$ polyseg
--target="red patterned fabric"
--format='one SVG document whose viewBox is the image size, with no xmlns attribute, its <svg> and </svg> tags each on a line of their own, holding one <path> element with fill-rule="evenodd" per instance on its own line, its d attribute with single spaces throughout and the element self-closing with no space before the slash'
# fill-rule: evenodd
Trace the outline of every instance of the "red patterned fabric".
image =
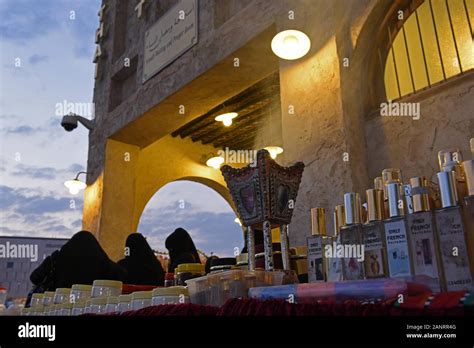
<svg viewBox="0 0 474 348">
<path fill-rule="evenodd" d="M 383 303 L 370 303 L 362 304 L 356 301 L 346 301 L 342 303 L 338 303 L 325 301 L 317 303 L 293 304 L 287 302 L 283 300 L 274 300 L 262 301 L 251 299 L 230 299 L 220 309 L 217 315 L 220 316 L 373 316 L 388 315 L 391 304 L 387 302 Z"/>
<path fill-rule="evenodd" d="M 127 316 L 216 316 L 218 312 L 218 307 L 205 306 L 193 304 L 179 304 L 177 305 L 164 305 L 152 306 L 148 307 L 135 311 L 130 311 L 122 313 L 116 315 Z"/>
<path fill-rule="evenodd" d="M 136 311 L 130 311 L 123 313 L 114 313 L 106 315 L 123 316 L 428 316 L 451 316 L 474 315 L 474 305 L 463 305 L 463 300 L 466 292 L 456 292 L 442 293 L 434 295 L 426 291 L 424 287 L 409 287 L 407 296 L 400 302 L 396 299 L 373 303 L 362 303 L 351 299 L 340 303 L 329 301 L 321 301 L 314 303 L 306 303 L 292 304 L 282 300 L 272 300 L 262 301 L 254 299 L 230 299 L 221 308 L 191 304 L 163 305 L 147 307 Z M 124 291 L 151 288 L 146 286 L 132 286 L 126 285 Z"/>
</svg>

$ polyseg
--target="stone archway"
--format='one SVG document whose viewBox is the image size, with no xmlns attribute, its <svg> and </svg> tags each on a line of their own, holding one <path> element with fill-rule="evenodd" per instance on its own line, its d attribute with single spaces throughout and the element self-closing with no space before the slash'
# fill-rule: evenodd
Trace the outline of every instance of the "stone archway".
<svg viewBox="0 0 474 348">
<path fill-rule="evenodd" d="M 148 201 L 160 188 L 170 182 L 181 180 L 190 180 L 202 183 L 218 192 L 229 204 L 233 209 L 233 203 L 220 171 L 205 165 L 205 160 L 217 150 L 212 146 L 195 143 L 188 139 L 174 138 L 170 136 L 165 136 L 154 143 L 144 148 L 110 139 L 107 141 L 104 170 L 96 182 L 89 185 L 85 193 L 84 228 L 95 232 L 102 245 L 111 258 L 116 260 L 122 257 L 126 237 L 131 233 L 136 231 L 141 215 Z M 96 209 L 100 209 L 100 215 L 95 214 Z"/>
<path fill-rule="evenodd" d="M 233 208 L 215 188 L 215 184 L 205 179 L 199 178 L 184 178 L 168 183 L 160 188 L 147 203 L 140 217 L 136 231 L 145 236 L 153 249 L 160 252 L 166 252 L 165 240 L 177 227 L 184 228 L 191 235 L 197 248 L 208 255 L 212 254 L 222 257 L 230 257 L 234 255 L 236 248 L 241 248 L 244 244 L 244 238 L 243 229 L 235 222 L 236 214 Z"/>
</svg>

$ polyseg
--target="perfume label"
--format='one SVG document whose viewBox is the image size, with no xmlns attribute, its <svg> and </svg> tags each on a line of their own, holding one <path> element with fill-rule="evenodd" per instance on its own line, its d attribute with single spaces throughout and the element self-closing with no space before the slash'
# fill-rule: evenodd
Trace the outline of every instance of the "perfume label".
<svg viewBox="0 0 474 348">
<path fill-rule="evenodd" d="M 342 269 L 342 263 L 341 258 L 335 257 L 327 257 L 326 253 L 324 256 L 324 261 L 326 272 L 326 280 L 329 282 L 338 282 L 343 280 Z M 331 237 L 333 238 L 328 241 L 328 245 L 332 241 L 336 242 L 336 244 L 340 244 L 340 237 Z M 333 255 L 328 255 L 331 256 Z"/>
<path fill-rule="evenodd" d="M 472 285 L 472 277 L 470 271 L 466 243 L 462 221 L 461 212 L 459 208 L 451 208 L 442 210 L 436 212 L 436 221 L 438 229 L 439 240 L 440 244 L 441 258 L 444 271 L 445 281 L 447 291 L 457 291 L 469 289 Z"/>
<path fill-rule="evenodd" d="M 363 242 L 365 246 L 365 251 L 364 264 L 365 274 L 366 278 L 376 278 L 385 276 L 385 261 L 383 241 L 383 234 L 382 225 L 378 224 L 369 224 L 363 226 Z"/>
<path fill-rule="evenodd" d="M 474 272 L 474 195 L 470 195 L 472 196 L 465 197 L 465 205 L 466 209 L 463 209 L 465 216 L 464 222 L 466 223 L 465 228 L 466 233 L 465 233 L 467 245 L 468 255 L 470 262 L 470 267 L 472 272 Z"/>
<path fill-rule="evenodd" d="M 342 264 L 343 280 L 353 280 L 364 279 L 363 258 L 360 261 L 356 255 L 349 256 L 345 255 L 343 256 L 347 256 L 342 259 Z M 360 245 L 360 225 L 356 225 L 348 228 L 341 229 L 340 236 L 341 240 L 341 244 L 350 246 L 350 248 L 344 248 L 344 252 L 352 250 L 356 250 Z"/>
<path fill-rule="evenodd" d="M 434 236 L 433 216 L 431 212 L 419 212 L 407 216 L 407 222 L 410 247 L 412 255 L 412 262 L 415 276 L 424 275 L 434 279 L 433 284 L 437 284 L 436 288 L 431 289 L 435 291 L 440 291 L 439 284 L 439 273 Z"/>
<path fill-rule="evenodd" d="M 313 282 L 324 281 L 323 258 L 323 244 L 321 236 L 312 236 L 307 238 L 307 246 L 308 252 L 307 256 L 308 262 L 308 282 L 312 283 Z"/>
<path fill-rule="evenodd" d="M 393 278 L 398 277 L 411 277 L 410 260 L 407 238 L 406 224 L 404 219 L 398 219 L 400 220 L 390 221 L 391 220 L 385 222 L 385 233 L 387 252 L 387 259 L 389 274 L 389 276 Z"/>
</svg>

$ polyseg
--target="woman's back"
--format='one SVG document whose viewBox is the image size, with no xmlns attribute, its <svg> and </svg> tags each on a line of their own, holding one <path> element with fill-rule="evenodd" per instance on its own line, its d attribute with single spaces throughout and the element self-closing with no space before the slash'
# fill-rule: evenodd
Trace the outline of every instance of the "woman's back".
<svg viewBox="0 0 474 348">
<path fill-rule="evenodd" d="M 162 286 L 164 282 L 164 271 L 160 263 L 155 256 L 151 248 L 145 238 L 140 233 L 134 233 L 129 235 L 126 242 L 126 257 L 118 262 L 120 266 L 124 267 L 127 272 L 127 283 L 139 285 L 157 285 Z"/>
<path fill-rule="evenodd" d="M 70 287 L 74 284 L 92 284 L 94 280 L 99 279 L 124 280 L 125 276 L 125 271 L 119 266 L 110 260 L 92 233 L 85 231 L 80 231 L 73 236 L 50 260 L 47 265 L 42 264 L 38 269 L 34 271 L 30 277 L 33 282 L 37 284 L 39 279 L 43 279 L 50 271 L 51 264 L 53 269 L 54 288 L 65 287 Z"/>
</svg>

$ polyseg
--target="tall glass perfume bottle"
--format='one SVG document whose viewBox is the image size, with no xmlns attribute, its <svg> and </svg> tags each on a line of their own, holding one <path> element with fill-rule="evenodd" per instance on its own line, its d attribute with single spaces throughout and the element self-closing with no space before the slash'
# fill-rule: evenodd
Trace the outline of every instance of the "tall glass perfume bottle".
<svg viewBox="0 0 474 348">
<path fill-rule="evenodd" d="M 468 253 L 470 261 L 471 274 L 474 276 L 474 160 L 468 160 L 463 162 L 463 167 L 466 179 L 468 194 L 464 199 L 464 203 L 465 207 L 464 212 L 466 227 L 466 237 L 468 245 Z M 471 149 L 474 159 L 474 139 L 471 139 Z"/>
<path fill-rule="evenodd" d="M 464 203 L 463 207 L 464 215 L 464 220 L 466 227 L 467 251 L 469 255 L 469 259 L 471 267 L 471 272 L 474 278 L 474 138 L 472 138 L 470 143 L 471 147 L 471 153 L 472 159 L 462 163 L 462 167 L 466 178 L 467 190 L 467 194 L 464 198 Z"/>
<path fill-rule="evenodd" d="M 387 168 L 382 171 L 382 187 L 384 195 L 384 208 L 383 212 L 384 216 L 389 217 L 389 211 L 388 194 L 387 185 L 390 183 L 400 183 L 400 197 L 403 197 L 402 186 L 402 177 L 401 170 L 396 168 Z M 402 216 L 404 213 L 404 209 L 403 205 L 399 209 Z M 377 188 L 378 183 L 376 180 L 375 184 L 375 188 Z"/>
<path fill-rule="evenodd" d="M 401 199 L 400 190 L 401 184 L 394 182 L 387 184 L 387 191 L 389 211 L 388 217 L 384 222 L 385 233 L 387 253 L 387 259 L 389 274 L 390 278 L 409 278 L 412 274 L 412 268 L 410 260 L 410 255 L 407 237 L 407 227 L 405 218 L 403 214 L 403 200 Z"/>
<path fill-rule="evenodd" d="M 429 198 L 429 191 L 426 178 L 422 177 L 415 177 L 410 179 L 411 193 L 411 197 L 413 212 L 406 215 L 408 230 L 408 238 L 411 254 L 411 258 L 413 266 L 413 272 L 416 280 L 430 287 L 435 292 L 441 291 L 441 283 L 439 267 L 439 259 L 436 251 L 437 249 L 434 215 L 431 210 Z"/>
<path fill-rule="evenodd" d="M 385 240 L 383 218 L 382 214 L 383 210 L 383 193 L 381 190 L 373 189 L 366 190 L 367 208 L 367 223 L 364 224 L 362 230 L 364 249 L 364 262 L 365 278 L 376 278 L 385 277 L 388 275 L 387 264 L 387 258 L 385 246 Z"/>
<path fill-rule="evenodd" d="M 442 208 L 435 212 L 437 228 L 444 281 L 443 288 L 447 291 L 456 291 L 467 290 L 472 288 L 473 283 L 469 265 L 469 261 L 467 251 L 466 239 L 462 217 L 462 213 L 461 208 L 458 204 L 458 198 L 455 181 L 455 171 L 437 173 L 440 191 Z"/>
<path fill-rule="evenodd" d="M 325 214 L 324 208 L 311 208 L 311 224 L 312 226 L 311 231 L 312 235 L 307 238 L 307 246 L 308 254 L 307 252 L 308 268 L 308 282 L 312 283 L 325 280 L 325 271 L 323 259 L 324 247 L 325 243 L 327 243 L 326 233 Z"/>
<path fill-rule="evenodd" d="M 467 188 L 466 181 L 462 165 L 462 158 L 463 160 L 462 152 L 458 149 L 453 150 L 442 150 L 438 152 L 438 158 L 440 171 L 449 172 L 454 171 L 456 191 L 457 191 L 458 197 L 463 197 L 467 196 Z"/>
<path fill-rule="evenodd" d="M 325 255 L 326 275 L 326 280 L 329 282 L 338 282 L 343 280 L 342 267 L 342 259 L 338 257 L 328 257 L 334 255 Z M 340 229 L 345 223 L 345 218 L 344 205 L 336 205 L 333 215 L 334 227 L 334 234 L 331 238 L 332 244 L 332 250 L 336 249 L 340 242 Z"/>
<path fill-rule="evenodd" d="M 361 245 L 362 230 L 361 219 L 361 205 L 359 193 L 346 193 L 344 196 L 345 224 L 340 230 L 340 235 L 341 243 L 344 247 L 344 251 L 351 251 L 352 255 L 345 254 L 342 260 L 343 280 L 353 280 L 364 279 L 363 255 Z M 353 254 L 358 252 L 362 255 L 355 255 Z"/>
</svg>

